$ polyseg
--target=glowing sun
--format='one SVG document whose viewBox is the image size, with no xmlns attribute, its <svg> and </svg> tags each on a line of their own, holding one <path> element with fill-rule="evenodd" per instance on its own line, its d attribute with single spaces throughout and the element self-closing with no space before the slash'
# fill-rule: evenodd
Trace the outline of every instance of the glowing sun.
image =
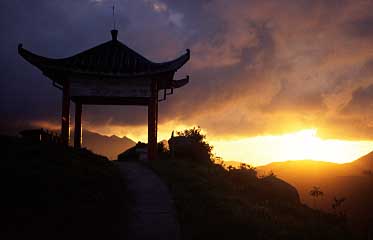
<svg viewBox="0 0 373 240">
<path fill-rule="evenodd" d="M 296 132 L 274 136 L 260 136 L 228 141 L 223 139 L 212 142 L 215 147 L 216 154 L 227 160 L 232 160 L 244 162 L 255 165 L 263 165 L 271 162 L 291 160 L 305 160 L 303 159 L 325 161 L 339 163 L 343 163 L 352 161 L 361 156 L 369 152 L 373 149 L 373 145 L 371 141 L 351 141 L 331 139 L 322 139 L 317 136 L 317 129 L 306 129 Z"/>
</svg>

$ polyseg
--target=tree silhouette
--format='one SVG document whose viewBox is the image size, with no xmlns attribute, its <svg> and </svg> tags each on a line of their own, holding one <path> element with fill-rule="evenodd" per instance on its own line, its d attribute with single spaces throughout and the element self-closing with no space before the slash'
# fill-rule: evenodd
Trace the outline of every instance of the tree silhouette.
<svg viewBox="0 0 373 240">
<path fill-rule="evenodd" d="M 213 146 L 209 145 L 206 140 L 206 135 L 202 133 L 202 130 L 200 126 L 197 127 L 194 127 L 190 129 L 187 129 L 183 131 L 178 131 L 177 134 L 179 136 L 183 136 L 187 138 L 192 139 L 196 142 L 202 145 L 210 155 L 213 149 Z"/>
<path fill-rule="evenodd" d="M 337 197 L 334 197 L 332 205 L 332 208 L 335 213 L 337 216 L 344 217 L 346 215 L 344 211 L 342 210 L 342 206 L 343 204 L 346 200 L 346 198 L 344 197 L 338 199 Z"/>
<path fill-rule="evenodd" d="M 316 202 L 318 198 L 323 196 L 325 194 L 321 191 L 320 187 L 314 186 L 309 193 L 313 198 L 314 200 L 314 208 L 316 208 Z"/>
<path fill-rule="evenodd" d="M 178 136 L 183 137 L 190 140 L 191 143 L 193 143 L 187 155 L 192 156 L 193 160 L 198 160 L 201 162 L 210 163 L 212 162 L 214 157 L 212 152 L 213 148 L 213 146 L 209 144 L 206 140 L 206 135 L 202 133 L 202 129 L 198 126 L 199 127 L 194 127 L 177 133 Z"/>
</svg>

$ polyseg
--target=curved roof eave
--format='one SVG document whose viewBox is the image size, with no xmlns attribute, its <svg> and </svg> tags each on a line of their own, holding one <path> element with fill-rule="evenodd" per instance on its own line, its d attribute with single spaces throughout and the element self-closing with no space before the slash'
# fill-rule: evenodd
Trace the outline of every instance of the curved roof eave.
<svg viewBox="0 0 373 240">
<path fill-rule="evenodd" d="M 62 71 L 68 73 L 87 74 L 104 76 L 125 77 L 140 77 L 146 75 L 151 75 L 169 72 L 175 72 L 183 66 L 190 58 L 190 51 L 188 48 L 186 53 L 174 60 L 162 63 L 155 63 L 150 61 L 118 41 L 110 41 L 82 52 L 71 57 L 58 59 L 47 58 L 33 53 L 24 48 L 22 44 L 18 44 L 18 52 L 24 59 L 44 72 L 45 70 L 52 71 Z M 77 67 L 74 69 L 73 61 L 79 61 L 79 58 L 89 57 L 93 56 L 97 58 L 101 56 L 97 56 L 103 51 L 99 48 L 104 48 L 105 46 L 110 48 L 119 47 L 133 58 L 136 65 L 136 61 L 147 66 L 147 67 L 141 66 L 143 71 L 127 73 L 125 70 L 120 69 L 116 73 L 113 69 L 105 72 L 99 71 L 82 70 Z M 114 55 L 117 53 L 113 49 L 109 49 Z M 113 63 L 110 67 L 114 68 L 113 66 L 119 63 Z M 95 70 L 94 66 L 89 68 L 89 69 Z M 118 64 L 123 64 L 123 60 Z M 120 45 L 113 45 L 117 43 Z"/>
<path fill-rule="evenodd" d="M 172 83 L 172 88 L 180 88 L 188 84 L 189 82 L 189 74 L 186 78 L 179 80 L 173 80 Z"/>
</svg>

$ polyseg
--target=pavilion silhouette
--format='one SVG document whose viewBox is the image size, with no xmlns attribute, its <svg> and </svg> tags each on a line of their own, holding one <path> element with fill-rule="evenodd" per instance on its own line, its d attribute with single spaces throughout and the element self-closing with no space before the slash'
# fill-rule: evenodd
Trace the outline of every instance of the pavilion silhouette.
<svg viewBox="0 0 373 240">
<path fill-rule="evenodd" d="M 157 136 L 158 114 L 158 102 L 166 100 L 167 95 L 173 94 L 173 90 L 189 83 L 189 76 L 180 80 L 174 80 L 174 75 L 190 58 L 189 48 L 185 54 L 174 60 L 161 63 L 155 63 L 147 59 L 128 47 L 118 40 L 118 30 L 111 30 L 112 40 L 67 58 L 53 59 L 37 55 L 23 48 L 21 43 L 18 47 L 18 52 L 27 61 L 42 71 L 44 75 L 53 81 L 53 85 L 63 91 L 62 110 L 61 137 L 64 144 L 68 146 L 70 135 L 70 100 L 75 103 L 75 125 L 74 148 L 81 148 L 82 140 L 82 126 L 81 121 L 83 105 L 139 105 L 148 107 L 148 156 L 149 160 L 157 159 Z M 163 94 L 158 93 L 163 90 Z"/>
</svg>

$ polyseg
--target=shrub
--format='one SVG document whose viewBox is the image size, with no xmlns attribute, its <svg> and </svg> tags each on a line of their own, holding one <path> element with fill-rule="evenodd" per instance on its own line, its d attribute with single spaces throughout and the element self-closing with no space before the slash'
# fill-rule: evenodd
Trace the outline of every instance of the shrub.
<svg viewBox="0 0 373 240">
<path fill-rule="evenodd" d="M 198 127 L 194 127 L 190 129 L 187 129 L 183 131 L 177 132 L 178 137 L 171 139 L 171 143 L 174 139 L 174 151 L 176 147 L 176 155 L 183 157 L 191 158 L 193 160 L 200 162 L 211 162 L 213 156 L 212 152 L 213 146 L 207 143 L 206 139 L 206 135 L 203 134 L 201 129 L 198 125 Z M 180 142 L 182 146 L 178 146 L 177 142 Z"/>
</svg>

